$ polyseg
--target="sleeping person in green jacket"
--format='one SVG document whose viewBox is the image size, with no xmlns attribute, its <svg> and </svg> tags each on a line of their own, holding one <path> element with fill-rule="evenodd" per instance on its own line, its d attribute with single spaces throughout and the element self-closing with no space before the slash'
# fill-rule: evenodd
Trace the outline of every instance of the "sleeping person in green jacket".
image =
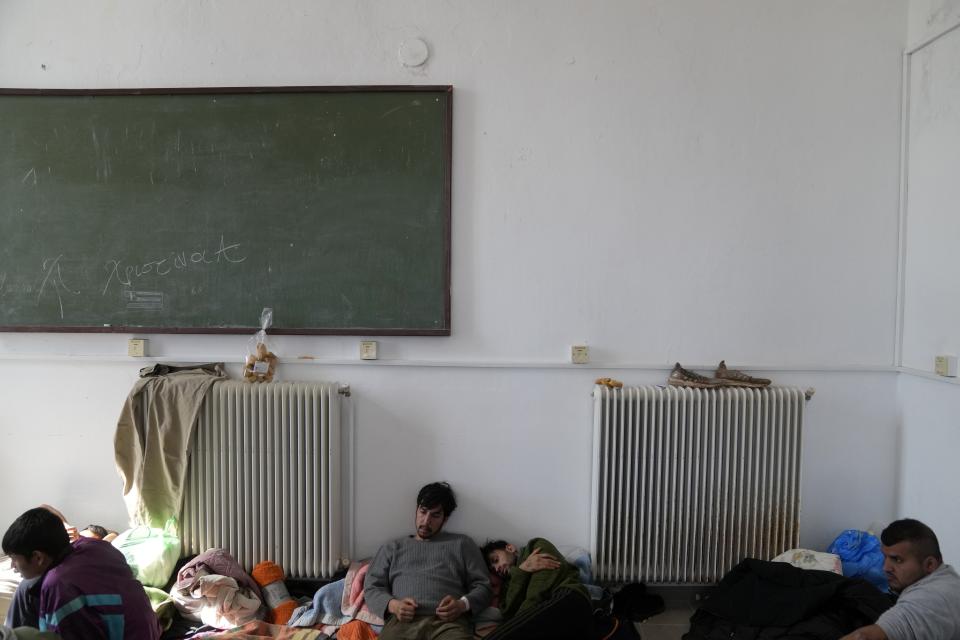
<svg viewBox="0 0 960 640">
<path fill-rule="evenodd" d="M 515 546 L 502 540 L 485 543 L 481 550 L 491 572 L 499 575 L 504 580 L 500 594 L 500 608 L 504 621 L 486 640 L 557 638 L 585 639 L 594 636 L 592 605 L 586 589 L 580 580 L 578 569 L 566 561 L 553 544 L 543 538 L 535 538 L 519 551 Z"/>
</svg>

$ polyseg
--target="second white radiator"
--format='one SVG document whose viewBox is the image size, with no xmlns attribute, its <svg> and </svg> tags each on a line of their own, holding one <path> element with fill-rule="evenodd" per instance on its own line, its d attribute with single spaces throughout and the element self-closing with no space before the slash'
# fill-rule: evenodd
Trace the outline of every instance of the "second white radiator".
<svg viewBox="0 0 960 640">
<path fill-rule="evenodd" d="M 594 391 L 594 423 L 591 551 L 596 579 L 606 582 L 639 581 L 656 584 L 707 584 L 715 582 L 746 556 L 768 559 L 798 545 L 800 510 L 800 471 L 804 392 L 796 388 L 773 387 L 764 389 L 732 388 L 713 390 L 649 386 L 615 389 L 599 386 Z"/>
</svg>

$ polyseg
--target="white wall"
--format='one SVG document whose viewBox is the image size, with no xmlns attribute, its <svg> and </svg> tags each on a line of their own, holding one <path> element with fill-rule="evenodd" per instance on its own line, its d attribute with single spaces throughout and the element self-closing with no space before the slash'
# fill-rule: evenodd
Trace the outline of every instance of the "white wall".
<svg viewBox="0 0 960 640">
<path fill-rule="evenodd" d="M 957 293 L 960 277 L 957 261 L 957 248 L 960 243 L 960 218 L 957 214 L 960 191 L 956 178 L 956 167 L 960 165 L 960 112 L 956 107 L 960 102 L 960 76 L 957 72 L 957 61 L 960 57 L 960 29 L 947 33 L 909 56 L 910 69 L 907 171 L 908 178 L 905 214 L 904 306 L 902 364 L 908 368 L 933 372 L 935 356 L 942 354 L 960 355 L 960 298 Z"/>
<path fill-rule="evenodd" d="M 960 448 L 960 385 L 908 375 L 901 375 L 898 381 L 900 401 L 901 482 L 898 505 L 898 516 L 921 519 L 937 533 L 945 560 L 954 565 L 960 564 L 960 514 L 956 509 L 960 496 L 960 490 L 953 478 L 957 467 Z"/>
<path fill-rule="evenodd" d="M 399 366 L 336 364 L 356 357 L 356 338 L 277 338 L 282 356 L 318 355 L 321 364 L 283 366 L 285 379 L 340 379 L 354 387 L 358 436 L 358 552 L 369 554 L 384 537 L 407 530 L 414 492 L 423 481 L 445 477 L 460 491 L 462 510 L 450 525 L 480 537 L 496 534 L 519 538 L 539 531 L 560 542 L 586 544 L 588 536 L 590 383 L 597 375 L 615 375 L 630 383 L 662 381 L 672 361 L 714 366 L 718 360 L 767 367 L 778 381 L 819 387 L 810 407 L 805 465 L 803 542 L 820 547 L 841 529 L 891 517 L 895 499 L 895 374 L 863 372 L 891 366 L 894 338 L 900 65 L 908 9 L 902 0 L 693 2 L 421 1 L 397 2 L 88 2 L 9 0 L 0 4 L 0 87 L 112 87 L 401 83 L 454 84 L 453 335 L 449 338 L 383 338 L 381 355 Z M 126 336 L 0 335 L 6 383 L 0 387 L 0 483 L 22 489 L 0 501 L 2 522 L 40 500 L 66 505 L 82 520 L 99 519 L 119 527 L 124 513 L 110 462 L 113 423 L 139 363 L 122 361 Z M 151 353 L 173 359 L 239 358 L 245 337 L 151 336 Z M 395 58 L 400 42 L 415 35 L 429 42 L 432 57 L 423 70 L 402 69 Z M 560 368 L 570 344 L 586 342 L 601 369 Z M 53 448 L 53 466 L 37 477 L 38 460 Z"/>
<path fill-rule="evenodd" d="M 909 12 L 908 44 L 917 45 L 940 32 L 944 29 L 957 23 L 960 19 L 960 0 L 909 0 L 908 14 Z"/>
<path fill-rule="evenodd" d="M 960 92 L 955 63 L 960 46 L 960 32 L 953 31 L 912 55 L 910 154 L 908 160 L 907 241 L 904 306 L 903 364 L 908 368 L 898 379 L 900 481 L 897 508 L 897 516 L 918 518 L 931 526 L 938 535 L 946 561 L 956 565 L 960 560 L 960 518 L 954 506 L 960 496 L 950 472 L 960 462 L 960 386 L 955 379 L 931 379 L 912 370 L 932 371 L 934 354 L 959 352 L 960 336 L 956 328 L 960 313 L 956 297 L 960 276 L 953 259 L 956 241 L 960 241 L 960 228 L 956 224 L 958 195 L 951 172 L 956 165 L 955 149 L 960 138 L 960 119 L 955 111 Z M 960 22 L 960 3 L 956 0 L 911 0 L 909 10 L 909 43 L 914 47 Z"/>
</svg>

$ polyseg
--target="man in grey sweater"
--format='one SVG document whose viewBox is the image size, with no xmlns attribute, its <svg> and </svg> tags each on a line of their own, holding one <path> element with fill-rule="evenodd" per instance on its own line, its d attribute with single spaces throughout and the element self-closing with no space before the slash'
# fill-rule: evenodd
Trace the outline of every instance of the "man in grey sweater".
<svg viewBox="0 0 960 640">
<path fill-rule="evenodd" d="M 861 628 L 840 640 L 960 640 L 960 577 L 952 566 L 944 564 L 936 535 L 928 526 L 916 520 L 904 519 L 892 523 L 881 534 L 882 549 L 885 556 L 884 568 L 891 590 L 899 594 L 896 604 L 881 615 L 875 624 Z"/>
<path fill-rule="evenodd" d="M 468 614 L 486 608 L 492 595 L 486 564 L 476 544 L 467 536 L 442 531 L 444 525 L 456 506 L 454 494 L 446 482 L 428 484 L 421 489 L 417 498 L 414 535 L 392 541 L 381 547 L 369 568 L 364 584 L 364 597 L 371 611 L 381 616 L 386 622 L 380 636 L 380 640 L 412 640 L 417 639 L 472 640 L 473 636 Z"/>
</svg>

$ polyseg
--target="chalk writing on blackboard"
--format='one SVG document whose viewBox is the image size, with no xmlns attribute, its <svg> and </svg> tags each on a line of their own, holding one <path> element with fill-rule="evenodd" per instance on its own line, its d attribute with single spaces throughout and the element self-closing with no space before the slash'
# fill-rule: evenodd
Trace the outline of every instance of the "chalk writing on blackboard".
<svg viewBox="0 0 960 640">
<path fill-rule="evenodd" d="M 42 269 L 44 275 L 37 296 L 37 300 L 38 304 L 45 291 L 49 290 L 48 285 L 56 294 L 59 308 L 60 318 L 64 318 L 63 301 L 61 293 L 69 293 L 75 295 L 79 295 L 81 291 L 74 291 L 65 284 L 60 265 L 60 260 L 64 257 L 61 253 L 56 258 L 43 260 Z"/>
<path fill-rule="evenodd" d="M 163 258 L 155 259 L 151 258 L 133 263 L 126 263 L 122 260 L 112 258 L 104 261 L 104 269 L 108 274 L 100 295 L 105 295 L 113 282 L 130 288 L 136 280 L 148 275 L 166 276 L 174 271 L 187 269 L 193 265 L 216 264 L 224 263 L 237 264 L 244 262 L 247 257 L 241 253 L 241 243 L 227 244 L 221 234 L 218 248 L 211 252 L 207 248 L 199 247 L 192 251 L 171 251 Z"/>
<path fill-rule="evenodd" d="M 61 319 L 65 318 L 70 299 L 98 293 L 103 297 L 111 288 L 120 287 L 120 301 L 128 310 L 161 310 L 165 307 L 163 291 L 139 291 L 133 286 L 140 281 L 155 283 L 177 272 L 233 266 L 245 262 L 247 258 L 241 242 L 230 242 L 222 233 L 217 242 L 208 245 L 196 244 L 190 249 L 171 251 L 144 259 L 114 258 L 103 260 L 96 256 L 79 258 L 63 253 L 43 259 L 39 274 L 21 273 L 17 270 L 0 272 L 0 297 L 32 295 L 32 306 L 39 307 L 46 299 L 55 298 L 56 312 Z M 106 277 L 98 291 L 91 291 L 91 284 L 82 276 L 97 264 L 102 264 Z M 196 296 L 203 288 L 194 284 L 190 292 Z"/>
</svg>

